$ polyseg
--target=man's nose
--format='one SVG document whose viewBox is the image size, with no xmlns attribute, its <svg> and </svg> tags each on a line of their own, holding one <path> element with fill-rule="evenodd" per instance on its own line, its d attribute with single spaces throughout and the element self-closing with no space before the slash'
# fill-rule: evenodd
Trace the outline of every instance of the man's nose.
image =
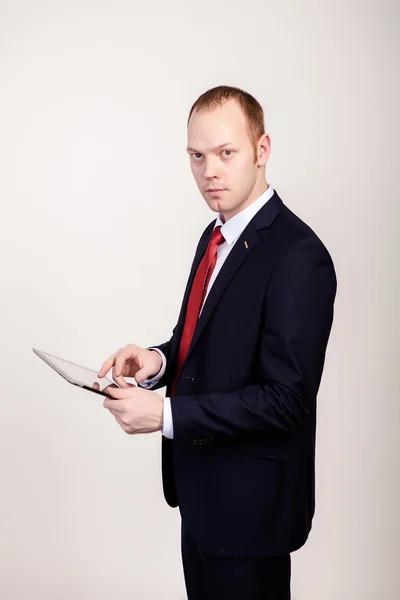
<svg viewBox="0 0 400 600">
<path fill-rule="evenodd" d="M 218 169 L 215 158 L 212 157 L 205 160 L 205 166 L 204 177 L 207 179 L 211 179 L 217 177 L 218 173 Z"/>
</svg>

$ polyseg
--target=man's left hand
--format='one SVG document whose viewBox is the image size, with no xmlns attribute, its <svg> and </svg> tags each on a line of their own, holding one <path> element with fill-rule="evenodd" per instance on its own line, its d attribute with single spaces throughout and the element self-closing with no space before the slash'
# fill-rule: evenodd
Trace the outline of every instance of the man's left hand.
<svg viewBox="0 0 400 600">
<path fill-rule="evenodd" d="M 124 431 L 129 434 L 152 433 L 162 429 L 163 415 L 163 399 L 158 393 L 129 384 L 129 388 L 116 388 L 110 386 L 105 390 L 111 398 L 106 398 L 103 404 L 114 416 L 117 421 Z"/>
</svg>

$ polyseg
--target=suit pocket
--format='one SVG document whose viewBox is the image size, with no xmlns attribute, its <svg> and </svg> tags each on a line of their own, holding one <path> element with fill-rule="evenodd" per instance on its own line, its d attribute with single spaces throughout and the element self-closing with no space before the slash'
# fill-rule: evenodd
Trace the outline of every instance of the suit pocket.
<svg viewBox="0 0 400 600">
<path fill-rule="evenodd" d="M 253 438 L 255 439 L 242 439 L 236 440 L 234 444 L 232 444 L 231 449 L 233 452 L 237 452 L 260 458 L 268 459 L 281 462 L 290 460 L 290 446 L 286 441 L 283 443 L 279 442 L 279 443 L 274 442 L 272 443 L 268 440 Z"/>
</svg>

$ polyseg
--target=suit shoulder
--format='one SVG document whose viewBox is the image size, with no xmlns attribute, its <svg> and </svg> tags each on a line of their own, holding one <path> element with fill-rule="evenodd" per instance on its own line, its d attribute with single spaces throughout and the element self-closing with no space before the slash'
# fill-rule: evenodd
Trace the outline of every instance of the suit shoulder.
<svg viewBox="0 0 400 600">
<path fill-rule="evenodd" d="M 328 258 L 330 262 L 333 262 L 330 254 L 326 246 L 314 230 L 288 207 L 283 202 L 281 208 L 277 222 L 277 224 L 282 230 L 289 243 L 288 246 L 288 250 L 299 245 L 302 246 L 307 246 L 316 250 L 320 253 Z"/>
</svg>

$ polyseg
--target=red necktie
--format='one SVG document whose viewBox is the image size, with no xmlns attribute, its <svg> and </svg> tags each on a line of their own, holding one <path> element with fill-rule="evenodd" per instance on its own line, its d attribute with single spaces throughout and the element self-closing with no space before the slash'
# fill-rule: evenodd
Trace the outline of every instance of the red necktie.
<svg viewBox="0 0 400 600">
<path fill-rule="evenodd" d="M 197 270 L 192 286 L 188 302 L 184 327 L 181 339 L 175 378 L 173 383 L 171 396 L 174 396 L 177 382 L 183 363 L 190 346 L 207 289 L 209 281 L 217 260 L 217 251 L 220 244 L 225 241 L 219 225 L 214 229 L 206 250 Z"/>
</svg>

